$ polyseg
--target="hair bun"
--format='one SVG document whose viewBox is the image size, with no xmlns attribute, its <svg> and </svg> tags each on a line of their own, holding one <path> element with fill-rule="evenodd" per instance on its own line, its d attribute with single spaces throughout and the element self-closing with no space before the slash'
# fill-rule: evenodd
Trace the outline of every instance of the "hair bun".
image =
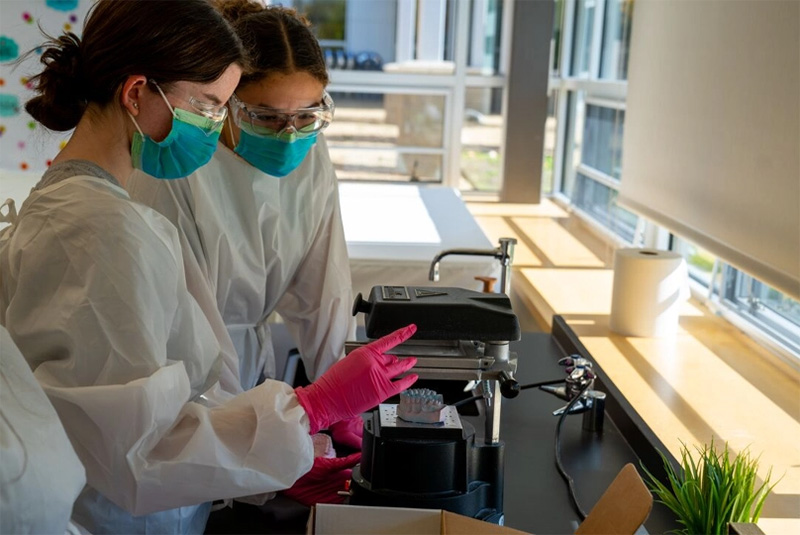
<svg viewBox="0 0 800 535">
<path fill-rule="evenodd" d="M 231 23 L 234 24 L 241 19 L 249 15 L 263 11 L 264 7 L 260 4 L 249 0 L 216 0 L 215 5 L 218 10 L 223 16 L 227 20 Z"/>
<path fill-rule="evenodd" d="M 65 131 L 74 128 L 85 110 L 87 98 L 81 60 L 81 40 L 73 33 L 69 32 L 49 41 L 43 46 L 44 50 L 39 61 L 45 66 L 43 71 L 32 79 L 37 95 L 26 104 L 26 110 L 38 121 L 48 128 L 58 131 Z"/>
</svg>

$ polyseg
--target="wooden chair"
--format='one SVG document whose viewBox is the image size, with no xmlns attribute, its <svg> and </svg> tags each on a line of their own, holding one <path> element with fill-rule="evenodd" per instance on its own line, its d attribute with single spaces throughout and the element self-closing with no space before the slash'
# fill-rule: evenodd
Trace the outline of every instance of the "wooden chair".
<svg viewBox="0 0 800 535">
<path fill-rule="evenodd" d="M 621 470 L 577 529 L 574 535 L 633 535 L 649 516 L 653 503 L 653 497 L 633 464 L 628 463 Z"/>
</svg>

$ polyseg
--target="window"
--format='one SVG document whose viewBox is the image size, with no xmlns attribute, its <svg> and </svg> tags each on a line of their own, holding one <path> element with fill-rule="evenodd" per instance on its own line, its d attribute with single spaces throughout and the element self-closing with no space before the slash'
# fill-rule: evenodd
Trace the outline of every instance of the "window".
<svg viewBox="0 0 800 535">
<path fill-rule="evenodd" d="M 571 75 L 578 77 L 590 77 L 592 69 L 592 54 L 593 48 L 592 43 L 595 33 L 596 24 L 595 20 L 596 4 L 603 0 L 583 0 L 578 2 L 575 26 L 574 31 L 575 40 L 573 49 L 573 53 Z"/>
<path fill-rule="evenodd" d="M 475 74 L 493 75 L 501 73 L 503 25 L 503 0 L 473 0 L 470 15 L 470 42 L 468 50 L 468 73 Z"/>
<path fill-rule="evenodd" d="M 724 305 L 735 311 L 748 321 L 782 343 L 797 355 L 800 355 L 800 303 L 759 281 L 727 265 L 722 272 L 723 282 L 723 292 L 719 299 Z"/>
<path fill-rule="evenodd" d="M 571 204 L 612 234 L 628 242 L 633 242 L 639 217 L 616 205 L 617 191 L 621 179 L 622 145 L 624 129 L 624 110 L 620 103 L 587 97 L 587 91 L 570 91 L 572 118 L 568 138 L 572 140 L 572 150 L 568 160 L 570 165 L 563 182 L 561 191 L 569 200 Z"/>
<path fill-rule="evenodd" d="M 445 98 L 444 94 L 356 92 L 330 92 L 336 104 L 336 117 L 326 132 L 332 160 L 337 170 L 338 178 L 342 180 L 411 181 L 438 182 L 442 180 L 443 154 L 443 139 Z"/>
<path fill-rule="evenodd" d="M 544 144 L 543 166 L 542 175 L 542 193 L 547 194 L 553 192 L 554 163 L 555 161 L 556 141 L 558 132 L 557 114 L 558 96 L 557 92 L 551 92 L 548 99 L 548 112 L 545 125 Z"/>
<path fill-rule="evenodd" d="M 550 162 L 552 191 L 617 238 L 630 242 L 635 239 L 639 217 L 616 205 L 617 192 L 622 179 L 622 156 L 625 119 L 625 103 L 628 48 L 633 2 L 625 0 L 577 0 L 573 2 L 559 2 L 556 8 L 559 26 L 558 39 L 559 46 L 552 71 L 555 77 L 550 82 L 553 113 L 547 124 L 552 126 L 554 139 L 551 152 L 545 151 L 545 163 Z"/>
<path fill-rule="evenodd" d="M 551 75 L 558 76 L 560 72 L 559 58 L 561 53 L 562 41 L 562 23 L 564 15 L 564 0 L 555 0 L 555 6 L 553 30 L 550 52 L 550 57 Z"/>
<path fill-rule="evenodd" d="M 325 53 L 331 78 L 329 89 L 336 103 L 336 117 L 326 134 L 339 180 L 415 181 L 441 183 L 471 191 L 496 192 L 501 188 L 502 102 L 506 80 L 501 72 L 507 45 L 503 31 L 510 23 L 504 0 L 282 0 L 286 4 L 306 11 L 312 19 Z"/>
<path fill-rule="evenodd" d="M 298 12 L 303 14 L 308 18 L 311 23 L 316 36 L 323 43 L 331 41 L 341 42 L 345 42 L 345 27 L 347 3 L 346 0 L 293 0 L 293 6 Z"/>
<path fill-rule="evenodd" d="M 583 145 L 580 158 L 581 164 L 594 168 L 609 176 L 619 180 L 621 175 L 622 157 L 622 146 L 624 126 L 624 110 L 607 108 L 597 105 L 587 104 L 585 108 L 585 117 L 583 137 Z"/>
<path fill-rule="evenodd" d="M 695 245 L 688 241 L 678 238 L 674 238 L 673 249 L 678 252 L 686 259 L 689 275 L 693 279 L 708 289 L 711 284 L 716 261 L 716 257 L 707 251 Z"/>
<path fill-rule="evenodd" d="M 628 242 L 632 242 L 634 238 L 638 217 L 616 205 L 617 192 L 606 185 L 578 171 L 572 195 L 573 204 L 594 220 L 613 233 Z"/>
<path fill-rule="evenodd" d="M 460 169 L 461 181 L 458 188 L 467 191 L 499 191 L 501 184 L 501 161 L 502 139 L 504 122 L 501 112 L 503 91 L 498 88 L 488 88 L 476 87 L 466 89 L 464 117 L 461 133 L 461 150 Z"/>
<path fill-rule="evenodd" d="M 777 290 L 721 261 L 707 251 L 684 239 L 673 236 L 672 249 L 681 254 L 686 260 L 690 279 L 704 289 L 704 294 L 700 298 L 716 308 L 729 319 L 738 319 L 741 328 L 757 338 L 767 338 L 778 343 L 790 353 L 800 356 L 800 303 L 788 297 Z"/>
<path fill-rule="evenodd" d="M 559 31 L 553 42 L 553 64 L 550 86 L 555 139 L 552 151 L 552 194 L 577 209 L 578 214 L 593 221 L 610 235 L 626 242 L 674 249 L 686 258 L 690 278 L 704 291 L 700 297 L 721 314 L 755 337 L 796 357 L 800 357 L 800 303 L 729 265 L 689 241 L 674 236 L 616 205 L 618 188 L 625 178 L 622 172 L 623 138 L 625 127 L 625 106 L 629 49 L 634 2 L 630 0 L 577 0 L 573 2 L 563 2 Z"/>
<path fill-rule="evenodd" d="M 603 40 L 600 77 L 604 79 L 621 80 L 627 80 L 627 73 L 633 4 L 633 0 L 608 0 L 605 11 L 605 22 L 603 32 Z"/>
</svg>

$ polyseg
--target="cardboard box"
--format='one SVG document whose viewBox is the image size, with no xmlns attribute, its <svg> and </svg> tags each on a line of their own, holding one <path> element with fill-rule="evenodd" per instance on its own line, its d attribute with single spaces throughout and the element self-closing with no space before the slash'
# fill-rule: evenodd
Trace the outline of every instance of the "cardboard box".
<svg viewBox="0 0 800 535">
<path fill-rule="evenodd" d="M 312 535 L 477 535 L 529 535 L 523 532 L 439 509 L 422 509 L 323 504 L 319 504 L 312 508 L 308 523 L 307 534 Z"/>
</svg>

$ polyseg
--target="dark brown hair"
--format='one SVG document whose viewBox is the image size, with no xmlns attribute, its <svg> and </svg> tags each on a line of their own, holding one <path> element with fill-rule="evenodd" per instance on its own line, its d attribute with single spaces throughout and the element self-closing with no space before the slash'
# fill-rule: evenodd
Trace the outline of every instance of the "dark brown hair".
<svg viewBox="0 0 800 535">
<path fill-rule="evenodd" d="M 165 86 L 178 81 L 207 83 L 218 79 L 232 63 L 244 64 L 244 51 L 240 41 L 230 25 L 206 0 L 99 0 L 93 7 L 86 19 L 81 39 L 71 32 L 42 44 L 41 63 L 45 66 L 42 72 L 32 78 L 37 95 L 26 103 L 26 111 L 47 128 L 58 131 L 70 130 L 76 126 L 90 102 L 104 106 L 112 102 L 121 85 L 129 75 L 143 75 Z"/>
<path fill-rule="evenodd" d="M 275 72 L 285 74 L 296 72 L 306 72 L 326 86 L 330 83 L 324 57 L 317 39 L 311 31 L 309 21 L 295 10 L 277 5 L 263 6 L 249 0 L 216 0 L 216 5 L 225 18 L 230 21 L 243 43 L 247 56 L 249 67 L 240 80 L 240 86 L 259 80 Z"/>
</svg>

